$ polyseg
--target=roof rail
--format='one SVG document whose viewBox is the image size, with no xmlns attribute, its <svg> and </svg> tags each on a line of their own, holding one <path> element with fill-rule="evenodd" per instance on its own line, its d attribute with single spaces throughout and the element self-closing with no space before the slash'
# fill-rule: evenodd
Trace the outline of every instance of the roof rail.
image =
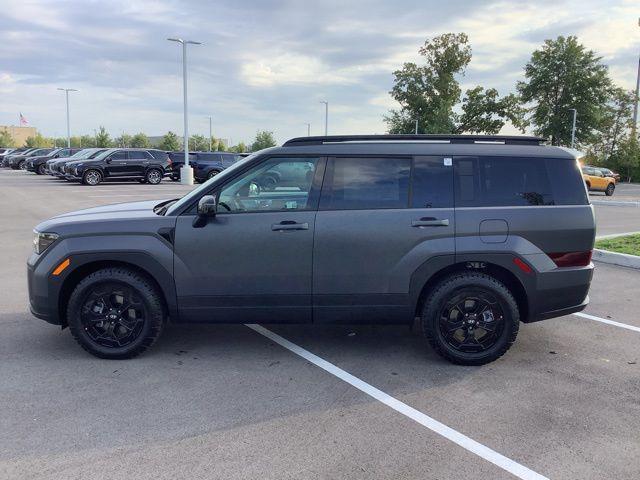
<svg viewBox="0 0 640 480">
<path fill-rule="evenodd" d="M 461 144 L 486 143 L 512 145 L 540 145 L 547 140 L 541 137 L 529 136 L 480 135 L 423 134 L 421 135 L 415 134 L 388 134 L 384 135 L 352 135 L 318 136 L 299 137 L 291 139 L 285 142 L 282 146 L 294 146 L 317 145 L 337 143 L 362 143 L 393 142 L 400 143 L 404 142 L 409 143 L 417 143 L 421 142 Z"/>
</svg>

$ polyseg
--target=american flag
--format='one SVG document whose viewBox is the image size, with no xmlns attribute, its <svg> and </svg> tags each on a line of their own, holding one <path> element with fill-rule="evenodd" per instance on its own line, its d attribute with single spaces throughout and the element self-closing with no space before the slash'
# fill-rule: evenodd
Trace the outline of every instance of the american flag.
<svg viewBox="0 0 640 480">
<path fill-rule="evenodd" d="M 29 124 L 28 120 L 20 113 L 19 116 L 20 122 L 20 126 L 28 126 Z"/>
</svg>

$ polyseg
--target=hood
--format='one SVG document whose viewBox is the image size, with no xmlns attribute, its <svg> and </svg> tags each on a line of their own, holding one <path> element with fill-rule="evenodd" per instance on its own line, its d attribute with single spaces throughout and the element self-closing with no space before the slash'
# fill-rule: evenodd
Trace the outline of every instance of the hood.
<svg viewBox="0 0 640 480">
<path fill-rule="evenodd" d="M 107 205 L 70 212 L 53 217 L 37 225 L 35 229 L 41 232 L 51 232 L 63 235 L 107 234 L 124 233 L 149 232 L 149 223 L 156 223 L 159 219 L 168 218 L 157 215 L 152 209 L 157 205 L 169 199 L 163 200 L 153 200 Z"/>
</svg>

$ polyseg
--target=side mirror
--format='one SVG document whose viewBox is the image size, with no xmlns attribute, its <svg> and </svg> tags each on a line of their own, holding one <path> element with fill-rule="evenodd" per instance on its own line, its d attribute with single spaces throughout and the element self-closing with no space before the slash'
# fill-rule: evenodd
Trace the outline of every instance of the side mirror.
<svg viewBox="0 0 640 480">
<path fill-rule="evenodd" d="M 194 220 L 193 225 L 196 228 L 201 228 L 205 226 L 208 219 L 214 217 L 217 211 L 217 202 L 215 196 L 211 195 L 204 195 L 199 201 L 197 207 L 197 216 Z"/>
<path fill-rule="evenodd" d="M 112 162 L 112 158 L 108 157 L 110 158 L 106 158 L 105 161 L 107 164 L 111 163 Z"/>
<path fill-rule="evenodd" d="M 198 203 L 197 210 L 198 215 L 203 216 L 215 216 L 217 209 L 217 202 L 215 196 L 211 195 L 205 195 L 200 199 Z"/>
</svg>

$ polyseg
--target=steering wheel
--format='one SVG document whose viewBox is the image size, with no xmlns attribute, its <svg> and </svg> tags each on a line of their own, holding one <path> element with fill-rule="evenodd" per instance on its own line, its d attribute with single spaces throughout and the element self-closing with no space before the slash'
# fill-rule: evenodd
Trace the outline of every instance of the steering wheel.
<svg viewBox="0 0 640 480">
<path fill-rule="evenodd" d="M 231 208 L 224 202 L 220 201 L 219 200 L 218 205 L 223 207 L 224 208 L 228 211 L 232 211 Z"/>
</svg>

